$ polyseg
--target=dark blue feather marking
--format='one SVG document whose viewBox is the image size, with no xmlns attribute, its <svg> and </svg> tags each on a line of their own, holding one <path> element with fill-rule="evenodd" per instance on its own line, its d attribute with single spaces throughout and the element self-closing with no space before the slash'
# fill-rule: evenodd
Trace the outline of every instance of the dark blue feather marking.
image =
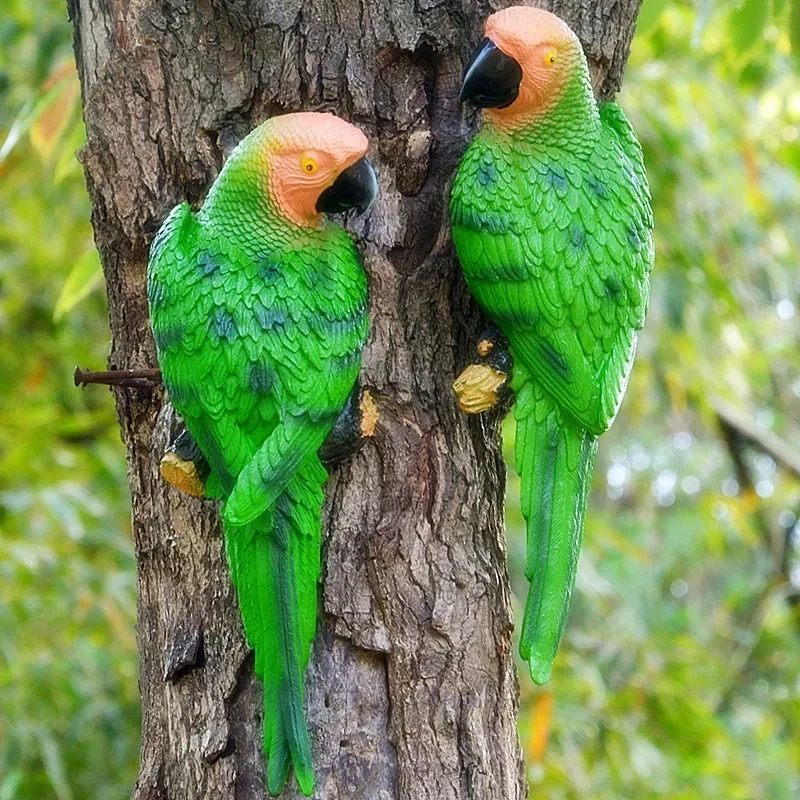
<svg viewBox="0 0 800 800">
<path fill-rule="evenodd" d="M 232 342 L 237 336 L 238 332 L 234 317 L 227 309 L 219 308 L 214 311 L 213 326 L 213 330 L 220 339 L 225 339 Z"/>
<path fill-rule="evenodd" d="M 197 267 L 204 276 L 210 276 L 219 270 L 221 266 L 221 262 L 214 254 L 207 250 L 201 250 L 198 255 L 197 260 Z"/>
<path fill-rule="evenodd" d="M 477 174 L 477 177 L 480 184 L 485 187 L 492 187 L 495 183 L 497 179 L 497 170 L 493 163 L 483 163 L 480 167 Z"/>
<path fill-rule="evenodd" d="M 550 166 L 547 171 L 546 178 L 547 182 L 554 188 L 560 191 L 566 190 L 567 182 L 566 175 L 558 168 L 554 166 Z"/>
<path fill-rule="evenodd" d="M 595 176 L 590 176 L 588 181 L 590 189 L 598 198 L 605 199 L 608 195 L 608 191 L 605 185 Z"/>
<path fill-rule="evenodd" d="M 280 265 L 269 258 L 264 258 L 259 264 L 257 270 L 257 274 L 267 285 L 274 283 L 279 277 L 281 273 Z"/>
<path fill-rule="evenodd" d="M 279 309 L 273 308 L 269 308 L 259 307 L 255 313 L 257 322 L 262 329 L 266 331 L 270 331 L 279 326 L 285 325 L 287 321 L 287 316 L 285 312 Z"/>
<path fill-rule="evenodd" d="M 252 365 L 250 370 L 249 385 L 254 394 L 261 396 L 268 395 L 274 388 L 277 381 L 275 373 L 271 368 L 264 364 L 257 363 Z"/>
<path fill-rule="evenodd" d="M 176 324 L 161 328 L 154 329 L 154 337 L 159 350 L 164 351 L 168 350 L 180 343 L 186 328 L 183 323 L 176 323 Z"/>
<path fill-rule="evenodd" d="M 148 299 L 151 307 L 159 307 L 163 306 L 166 294 L 165 286 L 161 281 L 151 276 L 148 288 Z"/>
<path fill-rule="evenodd" d="M 641 250 L 643 242 L 639 231 L 634 227 L 630 227 L 627 232 L 627 240 L 636 253 Z"/>
<path fill-rule="evenodd" d="M 607 296 L 613 299 L 617 298 L 621 292 L 622 288 L 619 280 L 613 276 L 607 276 L 603 281 Z"/>
</svg>

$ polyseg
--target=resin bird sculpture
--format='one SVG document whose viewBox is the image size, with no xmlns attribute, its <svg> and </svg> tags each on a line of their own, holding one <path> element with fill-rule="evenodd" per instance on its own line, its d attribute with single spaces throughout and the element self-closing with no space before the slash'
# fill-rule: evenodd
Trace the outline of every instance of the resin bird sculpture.
<svg viewBox="0 0 800 800">
<path fill-rule="evenodd" d="M 280 793 L 292 768 L 303 794 L 311 795 L 314 779 L 309 736 L 304 716 L 303 677 L 315 631 L 320 557 L 322 486 L 328 476 L 317 453 L 346 404 L 357 379 L 367 332 L 367 279 L 353 241 L 340 226 L 327 220 L 324 213 L 367 208 L 378 190 L 374 171 L 366 160 L 367 139 L 357 128 L 330 114 L 300 113 L 272 118 L 251 132 L 232 152 L 197 214 L 185 203 L 172 210 L 152 245 L 148 275 L 150 312 L 164 384 L 210 469 L 204 485 L 206 496 L 220 498 L 227 556 L 248 640 L 255 652 L 255 670 L 264 688 L 264 750 L 268 758 L 267 781 L 270 794 Z"/>
<path fill-rule="evenodd" d="M 535 683 L 547 682 L 561 640 L 576 573 L 597 438 L 611 426 L 624 394 L 635 354 L 637 334 L 645 322 L 654 252 L 650 201 L 641 148 L 630 124 L 616 103 L 594 101 L 586 57 L 574 32 L 555 15 L 535 8 L 511 7 L 487 18 L 484 38 L 469 63 L 459 98 L 482 107 L 483 127 L 462 158 L 451 196 L 452 235 L 469 289 L 502 335 L 487 335 L 479 345 L 480 362 L 468 367 L 454 385 L 463 409 L 475 413 L 493 405 L 508 375 L 495 352 L 507 341 L 513 365 L 516 428 L 515 459 L 521 482 L 521 505 L 527 528 L 526 576 L 530 583 L 519 646 Z"/>
</svg>

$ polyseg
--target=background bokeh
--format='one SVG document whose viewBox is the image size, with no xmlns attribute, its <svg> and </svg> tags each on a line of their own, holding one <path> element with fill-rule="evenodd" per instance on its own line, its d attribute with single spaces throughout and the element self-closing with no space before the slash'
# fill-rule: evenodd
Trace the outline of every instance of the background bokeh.
<svg viewBox="0 0 800 800">
<path fill-rule="evenodd" d="M 800 0 L 746 0 L 737 4 L 699 0 L 645 0 L 621 99 L 644 144 L 657 218 L 657 258 L 651 312 L 623 410 L 613 430 L 601 440 L 578 582 L 565 641 L 551 684 L 537 689 L 523 673 L 520 731 L 534 797 L 604 800 L 702 797 L 780 800 L 800 797 L 800 530 L 800 479 L 774 456 L 775 443 L 800 460 L 800 269 Z M 108 334 L 102 279 L 88 221 L 90 208 L 74 153 L 84 138 L 68 25 L 61 0 L 6 0 L 0 24 L 0 652 L 0 800 L 120 800 L 129 796 L 137 768 L 139 721 L 135 640 L 135 583 L 124 460 L 110 394 L 99 388 L 81 392 L 72 387 L 71 367 L 105 364 Z M 509 560 L 516 599 L 524 598 L 524 536 L 513 470 L 508 493 Z M 753 433 L 746 439 L 720 423 L 720 412 L 733 406 Z"/>
</svg>

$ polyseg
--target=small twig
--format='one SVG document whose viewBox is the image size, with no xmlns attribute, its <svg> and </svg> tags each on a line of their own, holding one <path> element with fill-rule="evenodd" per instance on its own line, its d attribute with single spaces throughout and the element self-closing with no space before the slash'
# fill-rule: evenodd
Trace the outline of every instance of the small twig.
<svg viewBox="0 0 800 800">
<path fill-rule="evenodd" d="M 744 448 L 747 443 L 752 443 L 752 438 L 745 436 L 742 432 L 740 427 L 731 423 L 729 419 L 717 411 L 717 420 L 722 437 L 727 446 L 738 484 L 742 491 L 748 493 L 753 497 L 757 495 L 753 479 L 744 459 Z M 762 508 L 760 503 L 756 503 L 753 512 L 753 516 L 765 542 L 769 543 L 772 554 L 776 572 L 780 571 L 781 554 L 776 551 L 775 541 L 770 524 Z"/>
<path fill-rule="evenodd" d="M 791 588 L 788 584 L 771 581 L 757 598 L 751 615 L 747 623 L 744 627 L 750 634 L 750 641 L 734 647 L 728 659 L 731 666 L 728 681 L 723 685 L 714 705 L 717 714 L 728 711 L 737 692 L 743 676 L 747 674 L 750 669 L 764 629 L 764 625 L 770 604 L 776 595 L 784 595 L 787 601 L 791 596 Z"/>
<path fill-rule="evenodd" d="M 782 466 L 791 473 L 800 479 L 800 453 L 773 432 L 757 424 L 751 417 L 717 395 L 711 399 L 711 406 L 721 422 L 733 429 L 744 439 L 772 457 L 774 461 Z"/>
<path fill-rule="evenodd" d="M 778 530 L 772 526 L 761 504 L 757 500 L 752 516 L 771 552 L 773 564 L 771 577 L 767 586 L 757 599 L 745 627 L 751 633 L 751 641 L 730 654 L 733 665 L 730 680 L 720 694 L 715 706 L 718 713 L 729 709 L 742 677 L 749 669 L 762 633 L 769 602 L 777 591 L 783 594 L 787 603 L 792 607 L 799 602 L 790 575 L 791 537 L 791 526 L 785 530 Z M 736 477 L 742 491 L 757 497 L 753 477 L 744 459 L 744 447 L 749 445 L 761 450 L 790 473 L 800 477 L 800 455 L 775 434 L 758 425 L 752 418 L 720 398 L 715 396 L 711 401 L 722 436 L 727 446 Z"/>
<path fill-rule="evenodd" d="M 131 388 L 153 388 L 161 384 L 161 370 L 156 368 L 132 370 L 120 370 L 98 371 L 84 370 L 76 366 L 73 375 L 75 387 L 84 387 L 89 384 L 98 384 Z"/>
</svg>

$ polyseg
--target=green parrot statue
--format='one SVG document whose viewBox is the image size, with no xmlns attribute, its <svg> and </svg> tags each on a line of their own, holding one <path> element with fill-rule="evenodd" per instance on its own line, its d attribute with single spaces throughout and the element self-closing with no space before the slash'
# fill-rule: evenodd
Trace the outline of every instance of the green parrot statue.
<svg viewBox="0 0 800 800">
<path fill-rule="evenodd" d="M 510 7 L 487 18 L 484 38 L 468 64 L 459 98 L 481 107 L 484 125 L 461 160 L 451 196 L 452 236 L 468 287 L 499 331 L 481 340 L 479 363 L 469 366 L 454 385 L 463 410 L 476 413 L 496 402 L 508 373 L 495 358 L 506 341 L 513 366 L 516 429 L 515 460 L 521 483 L 521 506 L 527 529 L 526 577 L 530 583 L 520 638 L 520 653 L 537 685 L 549 680 L 565 624 L 581 546 L 587 500 L 598 437 L 612 425 L 626 388 L 649 299 L 649 276 L 654 262 L 653 221 L 642 151 L 631 125 L 615 102 L 595 103 L 586 59 L 576 34 L 557 16 L 536 8 Z"/>
<path fill-rule="evenodd" d="M 251 132 L 230 155 L 197 214 L 185 202 L 172 210 L 152 244 L 148 273 L 148 300 L 163 380 L 171 400 L 208 465 L 204 495 L 221 500 L 225 547 L 248 641 L 255 652 L 255 669 L 264 689 L 264 751 L 268 758 L 267 783 L 270 794 L 279 794 L 293 769 L 302 793 L 311 795 L 314 781 L 310 741 L 304 714 L 304 673 L 315 631 L 320 562 L 322 487 L 328 476 L 317 453 L 349 399 L 357 379 L 368 331 L 367 278 L 354 243 L 342 228 L 323 215 L 352 208 L 364 212 L 377 194 L 376 176 L 365 156 L 368 142 L 362 131 L 329 113 L 298 113 L 271 118 Z"/>
</svg>

